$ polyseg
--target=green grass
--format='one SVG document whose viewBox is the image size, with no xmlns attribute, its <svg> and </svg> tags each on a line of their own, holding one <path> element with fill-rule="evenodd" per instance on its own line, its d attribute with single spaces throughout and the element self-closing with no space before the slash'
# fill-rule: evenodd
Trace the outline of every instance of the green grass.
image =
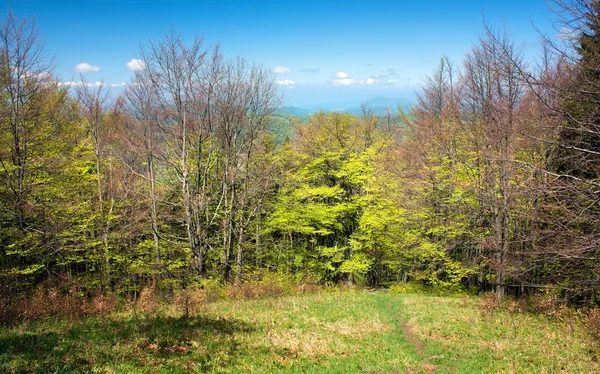
<svg viewBox="0 0 600 374">
<path fill-rule="evenodd" d="M 22 372 L 177 373 L 200 372 L 233 373 L 261 373 L 278 372 L 301 373 L 555 373 L 600 372 L 592 354 L 593 345 L 577 323 L 562 322 L 528 314 L 482 311 L 479 299 L 472 297 L 440 297 L 379 292 L 338 292 L 241 301 L 221 301 L 204 305 L 199 314 L 184 318 L 173 308 L 152 314 L 120 313 L 73 322 L 41 321 L 27 325 L 0 329 L 0 372 Z"/>
</svg>

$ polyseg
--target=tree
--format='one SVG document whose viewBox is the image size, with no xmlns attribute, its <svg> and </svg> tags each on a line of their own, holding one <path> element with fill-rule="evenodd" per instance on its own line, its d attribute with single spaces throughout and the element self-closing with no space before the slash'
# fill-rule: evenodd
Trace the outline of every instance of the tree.
<svg viewBox="0 0 600 374">
<path fill-rule="evenodd" d="M 261 206 L 266 192 L 270 190 L 269 174 L 260 175 L 263 170 L 256 170 L 255 158 L 260 156 L 261 141 L 272 114 L 279 103 L 274 77 L 262 67 L 248 64 L 244 59 L 239 58 L 234 61 L 224 64 L 220 81 L 221 83 L 215 90 L 215 104 L 213 120 L 215 125 L 212 141 L 218 148 L 220 171 L 220 183 L 222 207 L 223 264 L 223 275 L 226 280 L 230 280 L 235 244 L 236 281 L 240 282 L 242 273 L 243 251 L 246 239 L 246 230 Z M 265 166 L 263 162 L 258 164 Z"/>
<path fill-rule="evenodd" d="M 143 72 L 145 81 L 152 85 L 159 105 L 153 110 L 159 113 L 157 124 L 165 140 L 164 161 L 175 170 L 181 184 L 181 203 L 185 217 L 186 233 L 191 254 L 190 265 L 196 275 L 205 276 L 209 266 L 217 267 L 225 280 L 232 280 L 234 261 L 236 264 L 236 279 L 241 279 L 246 233 L 250 223 L 259 210 L 265 193 L 269 188 L 269 180 L 253 169 L 255 156 L 262 157 L 259 150 L 270 117 L 278 102 L 274 77 L 263 68 L 238 57 L 235 61 L 224 61 L 218 47 L 204 51 L 201 39 L 196 39 L 190 46 L 186 46 L 180 36 L 171 31 L 161 43 L 153 44 L 141 53 L 146 66 Z M 209 263 L 210 248 L 221 249 L 220 264 Z"/>
<path fill-rule="evenodd" d="M 484 38 L 466 55 L 463 70 L 458 74 L 453 73 L 452 65 L 443 59 L 439 70 L 427 81 L 418 106 L 414 111 L 414 123 L 408 136 L 409 143 L 417 141 L 418 146 L 412 146 L 412 154 L 421 156 L 409 170 L 420 166 L 430 180 L 431 190 L 425 195 L 422 207 L 429 217 L 445 217 L 443 223 L 433 221 L 429 235 L 433 242 L 446 242 L 446 253 L 468 267 L 477 265 L 479 275 L 477 281 L 482 288 L 489 282 L 493 283 L 498 299 L 503 298 L 507 288 L 524 287 L 531 282 L 537 266 L 532 256 L 538 245 L 535 238 L 536 216 L 541 208 L 540 204 L 543 176 L 542 170 L 547 159 L 546 148 L 534 139 L 544 133 L 542 125 L 539 121 L 539 104 L 526 83 L 527 70 L 519 51 L 506 32 L 499 34 L 486 25 Z"/>
<path fill-rule="evenodd" d="M 190 155 L 196 147 L 202 147 L 204 136 L 201 119 L 206 109 L 202 91 L 201 78 L 205 68 L 207 51 L 203 49 L 202 39 L 195 39 L 189 47 L 185 45 L 180 35 L 171 30 L 165 36 L 163 40 L 157 43 L 151 43 L 149 47 L 141 50 L 141 57 L 145 64 L 146 82 L 151 82 L 160 106 L 160 125 L 166 141 L 165 159 L 176 172 L 181 184 L 180 196 L 185 218 L 186 235 L 192 258 L 190 265 L 196 274 L 202 274 L 204 270 L 204 259 L 203 229 L 200 224 L 200 214 L 203 209 L 195 204 L 202 201 L 193 199 L 192 180 L 194 174 L 190 171 L 191 163 Z M 198 170 L 202 170 L 202 165 L 196 165 Z"/>
<path fill-rule="evenodd" d="M 51 63 L 43 57 L 43 43 L 36 30 L 34 21 L 26 18 L 19 19 L 10 11 L 0 27 L 0 82 L 2 91 L 0 127 L 0 281 L 7 290 L 25 292 L 45 279 L 54 280 L 88 272 L 88 266 L 95 270 L 95 259 L 86 250 L 89 239 L 88 234 L 94 227 L 90 205 L 94 182 L 92 149 L 86 139 L 86 130 L 79 121 L 79 106 L 56 82 L 51 74 Z"/>
<path fill-rule="evenodd" d="M 461 110 L 462 78 L 452 63 L 443 57 L 437 70 L 427 79 L 411 116 L 404 115 L 405 127 L 402 131 L 403 140 L 397 148 L 394 161 L 385 166 L 386 171 L 394 176 L 398 185 L 395 205 L 402 209 L 404 218 L 395 234 L 398 244 L 394 266 L 398 280 L 417 280 L 430 285 L 441 285 L 449 287 L 471 286 L 477 283 L 481 287 L 483 275 L 481 271 L 483 259 L 480 244 L 486 230 L 480 221 L 481 208 L 477 198 L 479 192 L 478 181 L 480 170 L 477 164 L 478 156 L 472 140 L 481 138 L 473 135 L 475 128 L 464 126 Z"/>
<path fill-rule="evenodd" d="M 128 136 L 124 137 L 127 144 L 123 144 L 122 148 L 133 150 L 132 155 L 124 155 L 123 160 L 135 174 L 143 178 L 147 186 L 149 219 L 154 254 L 152 275 L 153 285 L 157 285 L 160 281 L 162 269 L 161 260 L 161 240 L 159 214 L 159 194 L 157 190 L 157 163 L 160 159 L 161 146 L 159 134 L 159 121 L 160 121 L 158 96 L 154 86 L 144 71 L 137 71 L 133 80 L 128 86 L 124 94 L 125 99 L 124 108 L 126 116 L 123 121 Z"/>
<path fill-rule="evenodd" d="M 280 195 L 267 222 L 267 231 L 281 239 L 281 244 L 288 243 L 287 254 L 291 271 L 298 272 L 306 271 L 315 273 L 325 282 L 343 281 L 348 284 L 352 283 L 355 277 L 363 277 L 370 269 L 372 262 L 358 244 L 354 237 L 359 232 L 361 219 L 368 200 L 365 187 L 373 175 L 374 156 L 386 143 L 372 127 L 372 123 L 346 114 L 326 114 L 321 112 L 310 117 L 308 124 L 300 127 L 297 142 L 296 154 L 286 153 L 286 157 L 293 157 L 293 168 L 287 172 L 287 179 L 281 189 Z"/>
<path fill-rule="evenodd" d="M 20 231 L 25 231 L 28 225 L 27 208 L 27 202 L 31 184 L 28 180 L 31 169 L 30 160 L 35 147 L 32 137 L 35 132 L 35 128 L 42 120 L 43 114 L 36 105 L 37 99 L 55 88 L 51 76 L 51 65 L 43 56 L 43 42 L 37 31 L 34 20 L 26 18 L 19 19 L 9 10 L 0 28 L 0 75 L 3 93 L 2 112 L 2 130 L 5 135 L 2 148 L 8 151 L 3 154 L 2 166 L 11 195 L 12 205 L 12 212 L 10 221 L 15 222 Z"/>
<path fill-rule="evenodd" d="M 550 46 L 551 57 L 548 68 L 543 70 L 545 74 L 530 78 L 529 82 L 540 100 L 547 108 L 546 120 L 553 136 L 539 140 L 549 145 L 550 153 L 545 171 L 549 178 L 544 199 L 546 210 L 540 217 L 543 223 L 540 227 L 540 244 L 546 247 L 540 254 L 546 269 L 541 274 L 541 278 L 560 286 L 564 295 L 576 303 L 597 302 L 599 282 L 597 263 L 599 256 L 600 231 L 597 226 L 600 221 L 600 197 L 598 193 L 600 173 L 600 77 L 598 70 L 600 59 L 600 3 L 595 0 L 555 1 L 555 8 L 559 25 L 563 31 L 563 45 L 546 39 L 546 44 Z M 554 272 L 557 263 L 561 269 L 560 273 Z"/>
<path fill-rule="evenodd" d="M 510 273 L 508 268 L 511 249 L 514 239 L 511 225 L 512 215 L 515 208 L 516 195 L 515 182 L 518 171 L 514 163 L 519 122 L 519 104 L 524 94 L 524 87 L 514 63 L 520 64 L 521 57 L 508 35 L 497 35 L 488 29 L 486 38 L 467 55 L 463 77 L 464 87 L 462 104 L 467 115 L 465 125 L 471 129 L 472 140 L 478 154 L 478 162 L 481 174 L 479 196 L 480 202 L 485 210 L 485 218 L 489 223 L 495 235 L 487 238 L 485 245 L 492 256 L 492 268 L 495 274 L 495 285 L 498 298 L 503 298 L 507 280 Z"/>
<path fill-rule="evenodd" d="M 49 109 L 61 99 L 57 96 L 51 97 L 56 88 L 51 75 L 51 65 L 43 56 L 43 39 L 38 35 L 34 19 L 19 18 L 9 10 L 0 27 L 0 83 L 2 91 L 0 106 L 0 193 L 2 197 L 0 211 L 2 235 L 1 236 L 3 265 L 9 268 L 8 274 L 27 276 L 40 273 L 43 267 L 39 260 L 45 254 L 32 253 L 31 240 L 43 225 L 36 213 L 35 202 L 31 200 L 32 193 L 38 185 L 38 170 L 44 166 L 40 157 L 43 153 L 43 142 L 51 133 L 53 125 L 48 122 L 48 114 L 45 110 Z"/>
<path fill-rule="evenodd" d="M 81 74 L 81 84 L 77 85 L 75 89 L 76 94 L 81 105 L 81 116 L 87 126 L 94 149 L 96 181 L 96 192 L 97 226 L 101 232 L 101 242 L 103 262 L 102 270 L 105 290 L 109 288 L 111 280 L 109 235 L 112 217 L 115 206 L 115 197 L 110 195 L 105 181 L 110 172 L 105 170 L 106 163 L 105 156 L 106 141 L 105 137 L 106 131 L 104 124 L 109 96 L 109 92 L 105 89 L 104 84 L 99 84 L 93 85 L 87 82 Z"/>
</svg>

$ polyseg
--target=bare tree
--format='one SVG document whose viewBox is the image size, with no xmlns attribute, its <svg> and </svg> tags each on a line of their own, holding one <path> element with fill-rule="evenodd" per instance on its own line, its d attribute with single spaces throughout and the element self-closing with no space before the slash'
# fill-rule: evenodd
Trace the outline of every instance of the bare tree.
<svg viewBox="0 0 600 374">
<path fill-rule="evenodd" d="M 159 217 L 159 198 L 157 190 L 157 161 L 160 155 L 159 123 L 160 119 L 159 106 L 159 99 L 156 91 L 146 72 L 142 70 L 136 72 L 134 80 L 128 86 L 124 93 L 125 102 L 125 110 L 128 116 L 125 122 L 126 131 L 129 135 L 125 140 L 135 154 L 131 160 L 125 156 L 124 161 L 134 173 L 141 177 L 146 181 L 148 189 L 150 225 L 154 247 L 154 270 L 152 275 L 154 286 L 160 279 L 161 261 Z M 137 172 L 137 152 L 142 153 L 142 163 L 145 167 L 143 172 Z"/>
<path fill-rule="evenodd" d="M 257 190 L 253 187 L 255 178 L 261 178 L 253 173 L 253 158 L 261 136 L 274 109 L 280 104 L 273 76 L 260 66 L 249 66 L 245 60 L 239 58 L 224 65 L 221 83 L 217 89 L 216 138 L 222 157 L 222 168 L 221 185 L 223 208 L 222 230 L 223 238 L 223 274 L 226 280 L 231 278 L 234 245 L 237 241 L 235 261 L 237 266 L 236 281 L 241 281 L 243 253 L 246 238 L 245 231 L 258 209 L 268 185 L 268 175 L 264 187 Z"/>
<path fill-rule="evenodd" d="M 564 294 L 575 303 L 598 301 L 597 290 L 600 285 L 598 267 L 600 232 L 598 224 L 600 220 L 600 200 L 598 179 L 600 174 L 600 76 L 598 68 L 600 61 L 600 3 L 596 0 L 557 0 L 552 3 L 559 38 L 544 37 L 545 52 L 543 63 L 537 75 L 525 75 L 530 86 L 544 109 L 543 123 L 548 136 L 526 134 L 531 138 L 545 145 L 548 150 L 548 162 L 542 170 L 546 178 L 543 199 L 544 208 L 540 213 L 538 248 L 536 260 L 539 264 L 560 264 L 562 272 L 551 274 L 540 273 L 539 278 L 548 283 L 560 284 Z"/>
<path fill-rule="evenodd" d="M 180 36 L 170 31 L 160 43 L 153 43 L 146 49 L 142 49 L 141 58 L 145 61 L 144 84 L 150 84 L 158 102 L 151 110 L 158 114 L 156 120 L 165 145 L 164 160 L 176 171 L 181 183 L 181 199 L 188 242 L 192 254 L 191 266 L 195 274 L 204 275 L 206 271 L 206 260 L 209 250 L 215 246 L 223 248 L 221 266 L 222 273 L 227 280 L 231 278 L 233 261 L 237 263 L 237 274 L 241 275 L 244 248 L 246 239 L 245 231 L 258 210 L 264 189 L 258 189 L 255 180 L 265 180 L 252 169 L 254 155 L 270 115 L 278 103 L 274 78 L 264 69 L 255 65 L 250 65 L 241 58 L 225 63 L 218 47 L 204 50 L 201 39 L 195 39 L 191 45 L 186 45 Z M 214 240 L 220 238 L 220 243 Z"/>
<path fill-rule="evenodd" d="M 479 155 L 477 168 L 481 171 L 479 183 L 480 201 L 494 233 L 493 237 L 486 238 L 484 247 L 492 256 L 492 269 L 496 277 L 495 284 L 497 298 L 502 298 L 505 291 L 513 235 L 511 224 L 511 217 L 515 208 L 516 194 L 515 179 L 519 171 L 514 162 L 516 152 L 515 145 L 517 140 L 519 121 L 519 105 L 525 92 L 519 72 L 515 67 L 515 61 L 521 65 L 522 58 L 507 33 L 497 34 L 486 28 L 486 35 L 467 57 L 462 78 L 463 86 L 463 108 L 465 128 L 471 136 L 473 144 Z"/>
<path fill-rule="evenodd" d="M 141 50 L 141 56 L 146 65 L 145 72 L 157 95 L 161 110 L 161 128 L 164 133 L 169 152 L 178 160 L 178 164 L 171 164 L 176 170 L 181 182 L 181 195 L 184 212 L 187 237 L 192 254 L 192 267 L 197 274 L 203 274 L 204 258 L 202 236 L 202 229 L 199 225 L 199 213 L 201 209 L 195 203 L 193 198 L 192 183 L 193 176 L 190 172 L 190 153 L 202 143 L 200 134 L 201 118 L 204 113 L 203 102 L 203 95 L 200 78 L 206 65 L 205 59 L 208 51 L 204 49 L 202 39 L 195 39 L 190 46 L 185 45 L 180 35 L 171 30 L 165 36 L 163 40 L 157 43 L 151 43 L 149 47 Z"/>
</svg>

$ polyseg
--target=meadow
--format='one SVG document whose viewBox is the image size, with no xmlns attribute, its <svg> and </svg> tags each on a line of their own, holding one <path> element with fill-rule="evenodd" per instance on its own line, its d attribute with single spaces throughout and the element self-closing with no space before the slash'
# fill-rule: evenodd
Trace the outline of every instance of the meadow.
<svg viewBox="0 0 600 374">
<path fill-rule="evenodd" d="M 488 306 L 485 299 L 472 296 L 437 296 L 376 291 L 319 291 L 310 294 L 235 300 L 223 299 L 197 304 L 185 302 L 185 310 L 174 304 L 127 308 L 104 315 L 78 319 L 47 319 L 0 328 L 0 371 L 11 373 L 31 372 L 46 373 L 92 372 L 99 373 L 276 373 L 483 373 L 587 373 L 600 371 L 593 341 L 577 318 L 564 318 Z"/>
</svg>

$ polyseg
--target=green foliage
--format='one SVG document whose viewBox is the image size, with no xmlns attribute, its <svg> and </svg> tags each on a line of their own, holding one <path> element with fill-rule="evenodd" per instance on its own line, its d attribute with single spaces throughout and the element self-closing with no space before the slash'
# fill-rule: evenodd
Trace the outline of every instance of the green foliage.
<svg viewBox="0 0 600 374">
<path fill-rule="evenodd" d="M 298 154 L 284 149 L 292 160 L 293 168 L 286 173 L 285 183 L 266 223 L 266 233 L 290 239 L 288 251 L 294 251 L 293 259 L 294 268 L 315 271 L 323 282 L 336 282 L 349 275 L 364 276 L 370 268 L 372 261 L 367 254 L 361 252 L 360 247 L 353 247 L 357 243 L 352 238 L 359 228 L 360 220 L 368 201 L 365 188 L 367 181 L 373 178 L 373 161 L 376 150 L 381 148 L 381 144 L 370 144 L 364 139 L 365 124 L 361 119 L 347 115 L 319 113 L 309 118 L 309 123 L 300 128 L 300 136 L 297 141 L 300 148 Z"/>
<path fill-rule="evenodd" d="M 92 167 L 93 163 L 92 151 L 85 139 L 84 130 L 78 121 L 70 118 L 72 102 L 59 90 L 45 93 L 46 97 L 38 98 L 46 108 L 41 108 L 42 118 L 40 124 L 29 134 L 32 145 L 26 166 L 24 183 L 27 189 L 26 208 L 22 210 L 27 223 L 23 229 L 7 226 L 16 221 L 14 215 L 3 220 L 0 238 L 10 243 L 9 250 L 0 262 L 1 277 L 14 280 L 18 289 L 19 284 L 31 286 L 37 282 L 43 275 L 67 272 L 75 268 L 93 268 L 96 261 L 92 250 L 94 243 L 89 234 L 93 230 L 95 217 L 91 203 L 94 184 L 96 180 Z M 10 196 L 10 184 L 0 183 L 0 194 L 4 197 L 0 202 L 3 212 L 15 212 Z M 1 178 L 8 183 L 11 178 L 5 175 Z M 2 173 L 11 173 L 10 169 L 3 169 Z M 10 162 L 4 159 L 5 165 Z"/>
</svg>

